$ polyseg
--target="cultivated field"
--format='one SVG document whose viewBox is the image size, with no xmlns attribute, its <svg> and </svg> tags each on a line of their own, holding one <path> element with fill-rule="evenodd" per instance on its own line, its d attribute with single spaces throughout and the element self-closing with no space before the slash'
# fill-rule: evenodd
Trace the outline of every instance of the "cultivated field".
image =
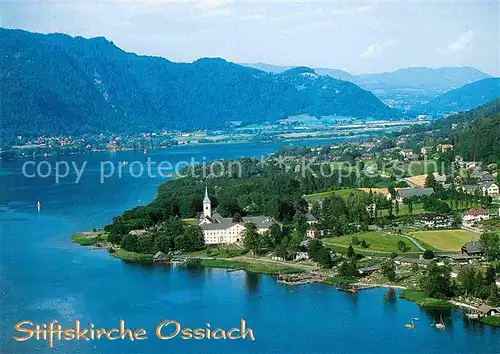
<svg viewBox="0 0 500 354">
<path fill-rule="evenodd" d="M 480 235 L 465 230 L 457 229 L 451 230 L 442 230 L 422 231 L 412 232 L 411 235 L 425 243 L 440 250 L 460 250 L 461 246 L 469 241 L 478 239 Z"/>
</svg>

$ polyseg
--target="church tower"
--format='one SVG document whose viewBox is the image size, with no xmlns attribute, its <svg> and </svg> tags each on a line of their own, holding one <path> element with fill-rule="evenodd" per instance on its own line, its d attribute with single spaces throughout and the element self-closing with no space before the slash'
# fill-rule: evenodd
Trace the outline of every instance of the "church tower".
<svg viewBox="0 0 500 354">
<path fill-rule="evenodd" d="M 208 196 L 208 191 L 206 186 L 205 193 L 205 195 L 203 201 L 203 216 L 206 217 L 210 217 L 212 216 L 211 209 L 211 202 Z"/>
</svg>

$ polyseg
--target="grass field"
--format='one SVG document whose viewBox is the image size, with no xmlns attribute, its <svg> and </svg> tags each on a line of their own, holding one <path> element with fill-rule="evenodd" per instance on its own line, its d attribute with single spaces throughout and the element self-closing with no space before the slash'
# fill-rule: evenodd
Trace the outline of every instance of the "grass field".
<svg viewBox="0 0 500 354">
<path fill-rule="evenodd" d="M 443 230 L 421 231 L 411 232 L 411 235 L 417 239 L 437 249 L 442 250 L 460 250 L 462 245 L 469 241 L 478 239 L 480 235 L 465 230 L 457 229 L 451 230 Z"/>
<path fill-rule="evenodd" d="M 330 196 L 334 194 L 336 194 L 344 198 L 345 198 L 349 197 L 351 193 L 355 194 L 356 195 L 361 195 L 366 193 L 361 190 L 355 188 L 352 188 L 348 189 L 343 189 L 335 190 L 324 192 L 317 193 L 304 196 L 305 199 L 309 201 L 313 200 L 322 199 L 323 199 Z"/>
<path fill-rule="evenodd" d="M 415 203 L 417 204 L 413 204 L 413 208 L 412 215 L 416 215 L 426 213 L 426 212 L 423 208 L 423 203 Z M 408 205 L 404 204 L 400 204 L 399 207 L 399 213 L 397 216 L 400 216 L 409 215 L 409 212 Z M 381 215 L 383 216 L 387 216 L 388 214 L 388 209 L 382 209 L 381 211 Z M 393 215 L 396 215 L 395 209 L 393 207 Z"/>
<path fill-rule="evenodd" d="M 382 253 L 382 255 L 389 254 L 392 252 L 401 252 L 398 248 L 398 241 L 404 241 L 408 248 L 408 252 L 417 252 L 420 250 L 405 237 L 398 235 L 390 235 L 374 232 L 362 232 L 355 234 L 324 239 L 324 246 L 331 247 L 335 250 L 339 251 L 343 248 L 347 248 L 351 245 L 352 237 L 356 235 L 360 242 L 363 238 L 367 243 L 369 248 L 363 248 L 360 246 L 352 246 L 356 251 L 363 254 L 367 254 L 376 253 L 374 254 Z"/>
<path fill-rule="evenodd" d="M 449 301 L 438 299 L 429 298 L 421 291 L 414 289 L 407 289 L 402 291 L 399 295 L 399 297 L 417 303 L 419 306 L 427 308 L 440 309 L 452 308 L 453 306 Z"/>
<path fill-rule="evenodd" d="M 300 273 L 305 271 L 300 268 L 294 267 L 293 264 L 287 265 L 283 265 L 282 263 L 274 262 L 263 262 L 258 259 L 247 261 L 239 259 L 238 260 L 226 259 L 203 259 L 199 261 L 201 265 L 206 267 L 221 268 L 239 269 L 252 272 L 268 274 L 285 274 Z"/>
</svg>

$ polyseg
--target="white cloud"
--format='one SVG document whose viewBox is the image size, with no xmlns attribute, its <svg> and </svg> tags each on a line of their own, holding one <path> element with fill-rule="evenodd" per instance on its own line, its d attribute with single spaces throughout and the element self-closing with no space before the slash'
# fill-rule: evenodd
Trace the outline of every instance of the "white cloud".
<svg viewBox="0 0 500 354">
<path fill-rule="evenodd" d="M 365 51 L 363 51 L 360 55 L 361 58 L 369 58 L 377 56 L 379 54 L 387 48 L 394 46 L 397 42 L 395 40 L 391 38 L 379 43 L 374 43 L 368 46 Z"/>
<path fill-rule="evenodd" d="M 447 46 L 447 51 L 452 52 L 461 51 L 466 49 L 470 47 L 472 39 L 473 39 L 474 35 L 474 31 L 473 30 L 469 30 L 462 34 L 458 40 L 451 43 Z"/>
</svg>

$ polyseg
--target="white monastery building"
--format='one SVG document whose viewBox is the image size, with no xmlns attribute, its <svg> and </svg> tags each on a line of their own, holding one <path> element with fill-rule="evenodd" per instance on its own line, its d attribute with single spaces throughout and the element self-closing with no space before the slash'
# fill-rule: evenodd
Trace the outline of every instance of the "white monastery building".
<svg viewBox="0 0 500 354">
<path fill-rule="evenodd" d="M 264 234 L 275 222 L 273 218 L 265 216 L 243 217 L 241 221 L 236 221 L 231 218 L 224 218 L 218 213 L 212 213 L 211 205 L 211 201 L 208 195 L 208 190 L 206 187 L 203 203 L 203 212 L 199 219 L 199 224 L 203 231 L 204 235 L 205 244 L 231 244 L 242 243 L 244 238 L 244 233 L 246 229 L 245 223 L 253 223 L 256 227 L 259 234 Z"/>
</svg>

